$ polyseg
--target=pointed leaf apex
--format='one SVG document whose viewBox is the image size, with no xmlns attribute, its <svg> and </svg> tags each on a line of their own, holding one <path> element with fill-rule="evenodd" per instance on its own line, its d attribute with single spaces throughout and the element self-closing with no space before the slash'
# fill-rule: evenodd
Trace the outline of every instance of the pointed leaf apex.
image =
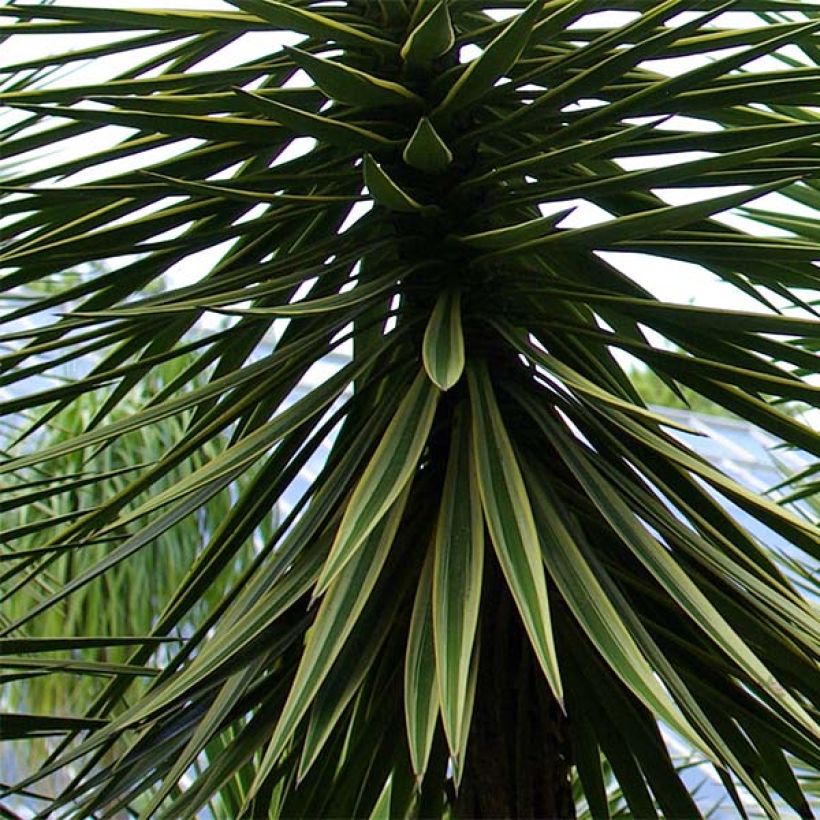
<svg viewBox="0 0 820 820">
<path fill-rule="evenodd" d="M 404 149 L 403 158 L 408 165 L 418 170 L 429 173 L 438 173 L 450 165 L 453 159 L 452 153 L 435 129 L 428 117 L 422 117 Z"/>
<path fill-rule="evenodd" d="M 370 194 L 377 203 L 393 211 L 409 213 L 415 213 L 423 211 L 423 206 L 412 198 L 397 185 L 371 156 L 367 154 L 364 159 L 364 181 Z"/>
<path fill-rule="evenodd" d="M 488 45 L 481 55 L 470 63 L 454 83 L 441 103 L 435 113 L 450 115 L 457 110 L 469 105 L 484 95 L 517 61 L 527 46 L 534 26 L 543 7 L 543 0 L 533 0 L 530 4 L 501 31 Z"/>
<path fill-rule="evenodd" d="M 328 98 L 353 105 L 362 106 L 374 106 L 413 103 L 420 104 L 422 99 L 401 85 L 376 77 L 338 62 L 318 57 L 298 48 L 283 46 L 286 52 L 296 64 L 305 71 Z"/>
<path fill-rule="evenodd" d="M 426 64 L 450 50 L 455 42 L 455 35 L 447 6 L 446 0 L 441 0 L 408 36 L 401 50 L 401 56 L 406 62 L 418 64 Z"/>
<path fill-rule="evenodd" d="M 465 355 L 461 316 L 460 293 L 456 291 L 446 291 L 440 295 L 428 322 L 423 341 L 423 363 L 430 379 L 438 388 L 444 391 L 448 390 L 460 380 L 465 365 Z"/>
</svg>

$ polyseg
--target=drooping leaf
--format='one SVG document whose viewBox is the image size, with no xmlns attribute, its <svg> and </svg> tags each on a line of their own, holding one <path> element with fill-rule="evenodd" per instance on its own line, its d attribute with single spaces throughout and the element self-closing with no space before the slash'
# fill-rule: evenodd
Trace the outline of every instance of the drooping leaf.
<svg viewBox="0 0 820 820">
<path fill-rule="evenodd" d="M 418 586 L 410 622 L 404 670 L 404 695 L 407 735 L 413 769 L 419 783 L 426 771 L 439 711 L 436 668 L 432 603 L 433 565 L 433 550 L 430 549 Z"/>
<path fill-rule="evenodd" d="M 404 398 L 361 477 L 348 503 L 332 547 L 315 590 L 317 596 L 323 592 L 347 563 L 355 556 L 362 543 L 377 526 L 411 480 L 431 427 L 440 392 L 429 380 L 424 372 L 420 372 Z"/>
<path fill-rule="evenodd" d="M 447 291 L 441 295 L 432 312 L 425 331 L 422 353 L 425 368 L 430 378 L 438 388 L 444 391 L 448 390 L 456 384 L 462 375 L 465 359 L 463 334 L 461 319 L 460 293 L 456 291 Z"/>
<path fill-rule="evenodd" d="M 436 677 L 438 684 L 442 720 L 456 770 L 463 770 L 464 747 L 470 722 L 471 704 L 469 688 L 480 605 L 484 546 L 484 538 L 481 502 L 471 447 L 469 424 L 464 412 L 460 412 L 451 443 L 435 538 L 432 587 L 433 632 L 436 658 Z"/>
<path fill-rule="evenodd" d="M 556 697 L 561 700 L 561 685 L 552 634 L 546 586 L 535 525 L 529 500 L 515 453 L 495 398 L 491 381 L 485 364 L 481 363 L 467 370 L 471 403 L 472 445 L 483 511 L 492 542 L 539 662 Z"/>
</svg>

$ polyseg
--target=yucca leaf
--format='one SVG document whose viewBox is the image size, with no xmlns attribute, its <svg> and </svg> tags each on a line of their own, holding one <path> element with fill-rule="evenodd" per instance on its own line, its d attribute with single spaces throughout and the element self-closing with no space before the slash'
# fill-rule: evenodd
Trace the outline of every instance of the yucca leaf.
<svg viewBox="0 0 820 820">
<path fill-rule="evenodd" d="M 341 570 L 322 599 L 288 698 L 264 757 L 257 771 L 252 794 L 259 788 L 290 740 L 298 724 L 309 708 L 329 670 L 355 625 L 380 574 L 388 555 L 403 513 L 409 491 L 405 490 L 395 501 L 388 513 L 366 538 L 362 547 Z"/>
<path fill-rule="evenodd" d="M 286 47 L 285 50 L 294 62 L 308 73 L 322 91 L 331 99 L 341 102 L 359 106 L 373 106 L 407 104 L 420 105 L 423 100 L 400 84 L 384 80 L 348 66 L 344 64 L 315 56 L 306 51 Z"/>
<path fill-rule="evenodd" d="M 435 129 L 428 117 L 421 117 L 417 126 L 404 148 L 402 156 L 404 160 L 409 166 L 427 173 L 439 173 L 449 166 L 453 159 L 453 154 Z"/>
<path fill-rule="evenodd" d="M 558 700 L 562 699 L 560 678 L 555 654 L 545 579 L 541 561 L 537 534 L 529 500 L 515 453 L 495 399 L 490 377 L 484 364 L 468 366 L 467 372 L 470 394 L 472 445 L 483 511 L 494 548 L 538 660 L 553 692 Z"/>
<path fill-rule="evenodd" d="M 355 46 L 369 47 L 388 52 L 394 51 L 397 47 L 393 42 L 372 35 L 358 28 L 350 26 L 331 17 L 276 0 L 232 0 L 233 4 L 254 14 L 274 27 L 274 29 L 291 30 L 308 35 Z"/>
<path fill-rule="evenodd" d="M 0 735 L 5 740 L 17 740 L 26 738 L 51 736 L 63 734 L 79 729 L 93 729 L 103 725 L 104 721 L 81 718 L 55 717 L 42 715 L 16 714 L 5 712 L 2 716 L 2 731 Z"/>
<path fill-rule="evenodd" d="M 234 92 L 248 104 L 251 109 L 272 118 L 275 122 L 297 133 L 313 137 L 328 143 L 352 150 L 375 150 L 390 146 L 392 141 L 374 132 L 352 124 L 320 115 L 297 108 L 237 87 Z"/>
<path fill-rule="evenodd" d="M 406 193 L 368 153 L 364 159 L 363 169 L 364 181 L 370 194 L 378 204 L 392 211 L 408 213 L 417 213 L 423 211 L 423 206 Z"/>
<path fill-rule="evenodd" d="M 348 503 L 331 550 L 316 586 L 315 595 L 320 596 L 341 570 L 356 554 L 363 542 L 379 523 L 411 480 L 424 447 L 432 424 L 440 392 L 422 371 L 416 377 L 386 430 L 379 445 L 362 475 Z"/>
<path fill-rule="evenodd" d="M 458 739 L 453 761 L 453 771 L 455 786 L 459 788 L 463 778 L 465 770 L 466 753 L 471 725 L 471 717 L 473 712 L 477 688 L 478 667 L 480 662 L 480 646 L 478 633 L 469 665 L 463 713 L 463 718 L 461 722 L 461 733 Z"/>
<path fill-rule="evenodd" d="M 434 632 L 432 602 L 433 568 L 433 549 L 431 545 L 419 580 L 410 622 L 404 670 L 404 691 L 406 726 L 411 761 L 417 784 L 421 782 L 427 767 L 439 710 L 439 705 L 436 678 L 437 667 L 434 646 Z"/>
<path fill-rule="evenodd" d="M 454 427 L 436 531 L 433 569 L 432 606 L 437 678 L 442 719 L 456 770 L 463 771 L 464 751 L 471 708 L 471 701 L 468 692 L 480 604 L 484 546 L 483 521 L 468 421 L 463 408 Z"/>
<path fill-rule="evenodd" d="M 799 703 L 793 700 L 776 679 L 739 637 L 705 596 L 670 557 L 663 547 L 653 539 L 629 510 L 610 484 L 592 464 L 579 447 L 570 445 L 561 448 L 561 453 L 602 514 L 664 587 L 698 624 L 750 677 L 760 687 L 771 694 L 811 733 L 817 731 L 814 722 Z M 569 444 L 564 434 L 564 443 Z"/>
<path fill-rule="evenodd" d="M 220 689 L 212 704 L 202 719 L 185 747 L 181 752 L 166 782 L 153 796 L 145 811 L 149 815 L 156 811 L 173 789 L 176 782 L 195 760 L 200 751 L 214 735 L 218 733 L 222 722 L 227 716 L 237 700 L 260 671 L 258 662 L 231 677 Z"/>
<path fill-rule="evenodd" d="M 542 6 L 542 0 L 531 0 L 524 10 L 509 23 L 486 48 L 481 55 L 471 62 L 452 86 L 435 111 L 434 115 L 450 115 L 454 112 L 469 105 L 488 91 L 516 62 L 525 48 Z"/>
<path fill-rule="evenodd" d="M 391 811 L 392 779 L 388 779 L 377 802 L 369 816 L 369 820 L 389 820 L 392 816 Z"/>
<path fill-rule="evenodd" d="M 702 741 L 658 683 L 652 670 L 621 619 L 615 606 L 609 599 L 573 539 L 563 520 L 566 516 L 549 496 L 545 487 L 538 482 L 537 475 L 531 468 L 526 470 L 527 485 L 531 495 L 542 541 L 542 554 L 548 570 L 574 615 L 593 643 L 612 668 L 617 669 L 625 683 L 655 714 L 662 715 L 665 723 L 695 748 L 704 749 L 706 744 Z"/>
<path fill-rule="evenodd" d="M 393 625 L 397 610 L 403 604 L 403 597 L 384 585 L 380 595 L 377 591 L 368 602 L 357 624 L 336 661 L 329 676 L 318 692 L 312 706 L 298 770 L 298 778 L 302 781 L 318 757 L 346 707 L 359 690 L 377 658 Z"/>
<path fill-rule="evenodd" d="M 450 50 L 455 42 L 455 37 L 448 9 L 448 0 L 439 0 L 431 9 L 418 23 L 408 35 L 401 49 L 401 57 L 409 63 L 426 64 Z M 417 3 L 417 9 L 424 9 L 423 3 Z"/>
<path fill-rule="evenodd" d="M 280 193 L 269 193 L 262 191 L 237 189 L 232 187 L 179 179 L 152 172 L 146 172 L 148 176 L 161 179 L 171 187 L 191 193 L 206 196 L 215 196 L 242 201 L 248 201 L 256 203 L 265 202 L 282 204 L 291 203 L 299 203 L 323 205 L 337 203 L 358 201 L 361 197 L 338 196 L 319 193 L 310 193 L 297 195 Z"/>
<path fill-rule="evenodd" d="M 459 381 L 464 368 L 465 359 L 463 333 L 461 323 L 461 314 L 460 293 L 456 291 L 446 291 L 440 296 L 429 319 L 425 332 L 422 350 L 423 361 L 428 375 L 435 385 L 443 391 L 447 391 Z"/>
<path fill-rule="evenodd" d="M 632 239 L 646 234 L 667 231 L 690 224 L 703 218 L 738 206 L 793 183 L 793 178 L 754 187 L 738 193 L 729 194 L 700 202 L 677 206 L 668 206 L 626 216 L 607 222 L 587 227 L 549 233 L 545 236 L 514 244 L 515 228 L 510 228 L 510 243 L 504 245 L 502 249 L 482 257 L 483 262 L 493 259 L 498 255 L 526 252 L 537 246 L 549 244 L 573 244 L 580 238 L 598 247 L 622 243 L 626 244 Z M 530 225 L 517 227 L 523 231 Z"/>
<path fill-rule="evenodd" d="M 570 214 L 575 208 L 568 208 L 551 215 L 534 219 L 520 224 L 503 227 L 464 236 L 454 236 L 453 239 L 469 247 L 481 250 L 491 250 L 497 248 L 514 250 L 519 247 L 519 243 L 525 243 L 522 247 L 528 247 L 526 243 L 553 235 L 557 236 L 559 232 L 553 230 L 558 222 Z"/>
</svg>

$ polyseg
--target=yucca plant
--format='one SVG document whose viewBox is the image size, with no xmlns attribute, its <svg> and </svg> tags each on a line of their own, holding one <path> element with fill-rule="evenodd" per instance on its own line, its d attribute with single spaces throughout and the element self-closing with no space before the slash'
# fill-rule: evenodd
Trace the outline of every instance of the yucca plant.
<svg viewBox="0 0 820 820">
<path fill-rule="evenodd" d="M 6 294 L 98 260 L 104 272 L 7 312 L 1 385 L 22 392 L 2 407 L 29 420 L 4 471 L 31 482 L 55 460 L 76 452 L 90 462 L 129 432 L 151 425 L 169 437 L 162 458 L 137 468 L 128 485 L 42 530 L 38 552 L 5 561 L 3 585 L 35 584 L 55 556 L 107 544 L 104 557 L 4 627 L 2 649 L 12 659 L 37 657 L 29 624 L 254 472 L 225 517 L 206 526 L 196 560 L 146 635 L 55 639 L 48 647 L 91 662 L 106 643 L 137 642 L 127 663 L 158 669 L 147 689 L 132 697 L 132 675 L 111 668 L 104 691 L 70 715 L 8 715 L 6 737 L 57 737 L 38 774 L 11 787 L 29 794 L 52 771 L 69 771 L 71 785 L 42 804 L 44 815 L 192 817 L 222 789 L 234 817 L 571 817 L 575 811 L 570 773 L 579 776 L 585 813 L 608 817 L 605 774 L 613 773 L 632 816 L 700 816 L 663 741 L 670 733 L 712 761 L 742 815 L 750 801 L 774 817 L 780 797 L 803 818 L 812 814 L 790 762 L 818 770 L 819 628 L 816 610 L 791 585 L 762 544 L 733 521 L 713 495 L 724 495 L 816 561 L 820 534 L 813 524 L 740 487 L 675 440 L 633 387 L 620 351 L 640 360 L 673 390 L 687 388 L 816 456 L 820 435 L 778 409 L 780 399 L 818 407 L 817 356 L 818 223 L 813 216 L 789 218 L 785 235 L 752 234 L 716 218 L 775 191 L 817 213 L 819 29 L 812 4 L 782 0 L 593 2 L 589 0 L 231 0 L 222 11 L 10 5 L 0 9 L 13 42 L 40 34 L 65 34 L 66 50 L 8 66 L 3 154 L 15 177 L 3 189 L 0 257 Z M 181 647 L 156 653 L 156 641 L 172 635 L 319 451 L 330 452 L 304 494 Z M 623 271 L 626 253 L 645 255 L 653 283 L 679 274 L 671 259 L 699 265 L 761 306 L 759 312 L 668 303 Z M 41 425 L 87 393 L 104 389 L 108 395 L 83 432 L 55 447 L 37 447 Z M 182 356 L 194 356 L 178 377 L 125 418 L 113 420 L 117 407 L 154 368 Z M 46 69 L 91 60 L 114 78 L 93 82 L 38 80 Z M 75 382 L 23 394 L 26 379 L 71 363 L 85 368 Z M 245 34 L 268 38 L 269 53 L 243 62 Z M 669 206 L 659 189 L 693 189 L 689 203 Z M 227 447 L 195 465 L 210 440 L 227 435 Z M 598 220 L 581 225 L 569 211 L 594 204 Z M 655 60 L 689 57 L 669 76 Z M 130 749 L 113 764 L 105 753 L 118 741 Z M 233 67 L 210 62 L 232 45 Z M 230 317 L 218 330 L 203 320 L 214 313 Z M 155 490 L 180 465 L 186 477 Z M 77 49 L 86 32 L 102 38 Z M 169 423 L 187 413 L 183 433 Z"/>
</svg>

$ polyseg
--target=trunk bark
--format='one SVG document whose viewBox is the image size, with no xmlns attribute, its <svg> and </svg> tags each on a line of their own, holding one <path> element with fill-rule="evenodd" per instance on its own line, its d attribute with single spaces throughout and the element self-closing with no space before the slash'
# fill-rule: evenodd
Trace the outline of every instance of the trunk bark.
<svg viewBox="0 0 820 820">
<path fill-rule="evenodd" d="M 562 820 L 575 817 L 570 778 L 571 761 L 566 731 L 566 718 L 551 693 L 532 649 L 499 567 L 491 558 L 485 572 L 482 611 L 487 613 L 479 627 L 480 657 L 475 703 L 466 755 L 465 769 L 455 808 L 457 818 L 538 818 L 542 820 Z"/>
</svg>

